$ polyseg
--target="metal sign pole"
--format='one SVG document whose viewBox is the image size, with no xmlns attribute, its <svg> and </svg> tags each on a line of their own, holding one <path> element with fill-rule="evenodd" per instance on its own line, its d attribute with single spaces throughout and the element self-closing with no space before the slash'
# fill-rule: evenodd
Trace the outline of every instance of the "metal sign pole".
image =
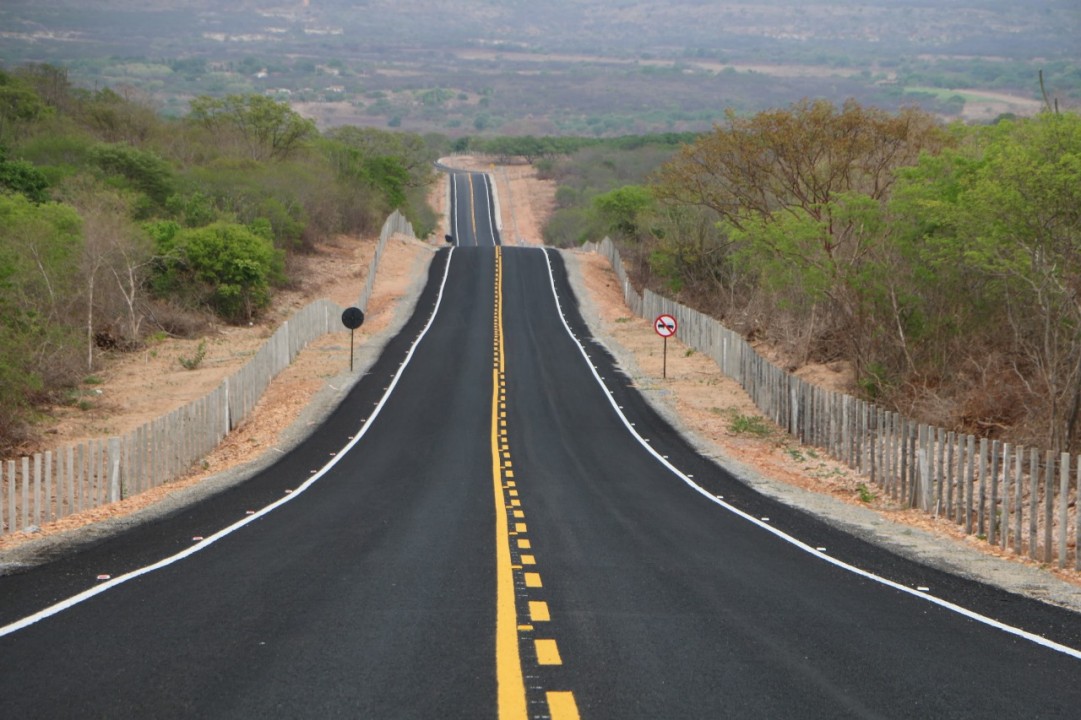
<svg viewBox="0 0 1081 720">
<path fill-rule="evenodd" d="M 666 370 L 667 348 L 667 336 L 664 336 L 663 340 L 663 344 L 664 350 L 663 349 L 662 370 L 662 379 L 666 379 Z"/>
</svg>

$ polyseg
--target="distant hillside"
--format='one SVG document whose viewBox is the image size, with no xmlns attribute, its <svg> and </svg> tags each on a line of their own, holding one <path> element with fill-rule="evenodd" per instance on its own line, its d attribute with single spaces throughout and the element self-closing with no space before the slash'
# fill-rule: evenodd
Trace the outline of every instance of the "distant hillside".
<svg viewBox="0 0 1081 720">
<path fill-rule="evenodd" d="M 646 3 L 627 0 L 473 0 L 464 4 L 427 0 L 264 0 L 166 2 L 161 0 L 9 0 L 0 7 L 0 61 L 9 66 L 31 61 L 64 64 L 78 81 L 90 85 L 128 85 L 147 93 L 169 113 L 184 113 L 188 97 L 202 93 L 265 92 L 289 99 L 325 124 L 351 122 L 447 133 L 618 133 L 706 128 L 728 108 L 749 112 L 810 96 L 842 101 L 849 97 L 890 108 L 915 102 L 948 118 L 991 119 L 1000 112 L 1028 113 L 1039 96 L 1035 73 L 1044 68 L 1051 90 L 1066 103 L 1081 100 L 1081 15 L 1074 0 L 1041 0 L 1024 4 L 999 0 L 975 0 L 960 7 L 935 0 L 778 0 L 766 3 L 663 0 Z M 1020 96 L 1022 103 L 991 102 L 973 89 Z"/>
</svg>

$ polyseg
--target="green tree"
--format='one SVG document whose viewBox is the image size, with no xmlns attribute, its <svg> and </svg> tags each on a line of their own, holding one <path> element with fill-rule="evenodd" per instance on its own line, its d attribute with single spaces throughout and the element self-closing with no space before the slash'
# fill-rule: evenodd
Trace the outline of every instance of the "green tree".
<svg viewBox="0 0 1081 720">
<path fill-rule="evenodd" d="M 45 175 L 32 164 L 22 160 L 8 160 L 6 148 L 0 144 L 0 191 L 4 190 L 21 194 L 36 203 L 45 202 L 48 198 L 47 192 L 49 184 Z"/>
<path fill-rule="evenodd" d="M 202 228 L 182 229 L 172 223 L 158 223 L 148 228 L 155 241 L 157 254 L 162 258 L 158 266 L 155 285 L 159 293 L 186 295 L 189 302 L 207 305 L 230 323 L 248 322 L 269 303 L 272 284 L 284 280 L 282 253 L 274 248 L 272 239 L 239 224 L 219 222 Z"/>
<path fill-rule="evenodd" d="M 144 145 L 162 124 L 152 106 L 131 87 L 125 87 L 122 94 L 110 88 L 105 88 L 96 92 L 82 103 L 78 113 L 83 122 L 100 138 L 107 142 L 114 143 L 122 142 L 137 145 Z"/>
<path fill-rule="evenodd" d="M 1055 449 L 1074 449 L 1081 427 L 1081 115 L 1045 113 L 1035 118 L 1013 122 L 1006 121 L 974 132 L 970 144 L 939 159 L 926 158 L 906 175 L 897 196 L 897 214 L 916 229 L 924 260 L 931 272 L 967 280 L 967 286 L 955 287 L 955 292 L 980 287 L 982 296 L 995 300 L 994 307 L 978 306 L 999 335 L 1010 340 L 1013 372 L 1026 388 L 1034 406 L 1029 410 L 1030 421 L 1044 429 L 1044 441 Z"/>
<path fill-rule="evenodd" d="M 14 135 L 17 128 L 33 122 L 44 116 L 49 112 L 47 107 L 36 92 L 28 84 L 18 77 L 0 69 L 0 142 L 4 142 Z"/>
<path fill-rule="evenodd" d="M 106 173 L 123 178 L 130 186 L 142 193 L 157 206 L 162 207 L 174 191 L 174 175 L 171 164 L 152 152 L 140 150 L 127 144 L 100 144 L 90 149 L 90 160 Z"/>
<path fill-rule="evenodd" d="M 653 196 L 649 188 L 635 185 L 621 187 L 597 196 L 593 200 L 594 211 L 600 216 L 610 232 L 632 240 L 637 238 L 641 230 L 641 223 L 652 209 L 654 204 Z"/>
<path fill-rule="evenodd" d="M 788 109 L 764 112 L 745 119 L 729 112 L 726 123 L 687 147 L 657 173 L 654 192 L 662 202 L 705 208 L 721 220 L 724 233 L 739 242 L 744 269 L 777 286 L 779 276 L 787 279 L 790 308 L 804 314 L 797 324 L 804 328 L 818 327 L 818 336 L 842 341 L 843 356 L 854 363 L 858 375 L 869 362 L 877 342 L 878 283 L 871 282 L 890 262 L 888 234 L 882 216 L 899 168 L 915 163 L 923 152 L 937 152 L 949 142 L 949 135 L 931 116 L 910 108 L 894 114 L 848 102 L 840 109 L 825 101 L 803 101 Z M 816 343 L 816 336 L 806 333 L 805 343 Z"/>
<path fill-rule="evenodd" d="M 70 322 L 77 303 L 81 220 L 71 207 L 57 203 L 34 204 L 22 194 L 0 194 L 0 446 L 7 446 L 25 432 L 26 412 L 33 401 L 46 395 L 50 389 L 68 382 L 78 366 L 78 335 Z"/>
<path fill-rule="evenodd" d="M 288 104 L 260 95 L 230 95 L 223 98 L 200 96 L 192 99 L 190 118 L 210 130 L 218 132 L 227 131 L 236 134 L 248 157 L 254 160 L 284 159 L 295 154 L 318 134 L 313 122 L 304 118 L 290 108 Z"/>
<path fill-rule="evenodd" d="M 435 221 L 427 205 L 427 190 L 434 179 L 433 164 L 438 154 L 433 144 L 417 134 L 389 132 L 374 128 L 341 127 L 328 132 L 323 148 L 342 181 L 375 191 L 382 205 L 382 215 L 398 208 L 409 218 L 418 234 L 423 237 L 434 227 Z"/>
</svg>

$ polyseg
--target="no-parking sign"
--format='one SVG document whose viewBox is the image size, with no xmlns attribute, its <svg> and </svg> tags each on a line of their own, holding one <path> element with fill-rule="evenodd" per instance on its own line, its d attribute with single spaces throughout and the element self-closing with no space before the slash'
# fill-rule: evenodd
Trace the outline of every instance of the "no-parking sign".
<svg viewBox="0 0 1081 720">
<path fill-rule="evenodd" d="M 660 314 L 655 320 L 654 326 L 657 334 L 664 338 L 671 337 L 675 335 L 677 328 L 677 321 L 673 316 L 666 314 Z"/>
</svg>

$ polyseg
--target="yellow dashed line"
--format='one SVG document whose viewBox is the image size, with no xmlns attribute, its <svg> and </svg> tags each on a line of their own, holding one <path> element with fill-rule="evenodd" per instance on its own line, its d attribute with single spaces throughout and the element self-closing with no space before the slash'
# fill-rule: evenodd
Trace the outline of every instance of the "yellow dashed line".
<svg viewBox="0 0 1081 720">
<path fill-rule="evenodd" d="M 561 665 L 562 662 L 555 639 L 538 639 L 534 641 L 539 665 Z"/>
<path fill-rule="evenodd" d="M 580 720 L 580 716 L 576 704 L 573 693 L 562 691 L 549 691 L 546 694 L 551 720 Z"/>
<path fill-rule="evenodd" d="M 526 522 L 514 522 L 512 531 L 507 512 L 517 521 L 525 518 L 513 472 L 507 427 L 505 361 L 502 321 L 502 260 L 501 247 L 495 250 L 495 284 L 492 435 L 493 482 L 495 487 L 497 520 L 497 588 L 496 653 L 499 720 L 525 720 L 528 716 L 524 678 L 527 670 L 522 665 L 522 649 L 534 630 L 534 623 L 546 623 L 552 621 L 548 605 L 544 600 L 528 599 L 528 618 L 518 616 L 519 599 L 515 599 L 515 579 L 518 572 L 526 588 L 543 588 L 540 572 L 524 570 L 537 567 L 536 555 L 520 552 L 518 563 L 513 562 L 511 551 L 512 536 L 517 551 L 533 551 L 530 538 L 516 536 L 527 533 Z M 579 716 L 573 693 L 568 691 L 546 691 L 545 695 L 551 720 L 578 720 Z M 562 666 L 562 661 L 556 640 L 550 638 L 532 639 L 538 666 Z M 537 702 L 535 694 L 542 691 L 542 685 L 530 687 L 530 702 Z"/>
<path fill-rule="evenodd" d="M 529 603 L 530 619 L 534 622 L 546 622 L 550 621 L 550 615 L 547 603 L 543 601 L 530 601 Z"/>
<path fill-rule="evenodd" d="M 518 635 L 514 577 L 508 540 L 508 521 L 504 504 L 498 421 L 499 395 L 497 391 L 504 368 L 501 320 L 501 296 L 498 290 L 501 279 L 501 254 L 496 247 L 495 265 L 496 283 L 495 333 L 498 344 L 498 355 L 493 371 L 492 424 L 491 448 L 492 456 L 492 477 L 495 498 L 497 571 L 496 636 L 497 705 L 499 720 L 524 720 L 528 717 L 525 687 Z"/>
</svg>

